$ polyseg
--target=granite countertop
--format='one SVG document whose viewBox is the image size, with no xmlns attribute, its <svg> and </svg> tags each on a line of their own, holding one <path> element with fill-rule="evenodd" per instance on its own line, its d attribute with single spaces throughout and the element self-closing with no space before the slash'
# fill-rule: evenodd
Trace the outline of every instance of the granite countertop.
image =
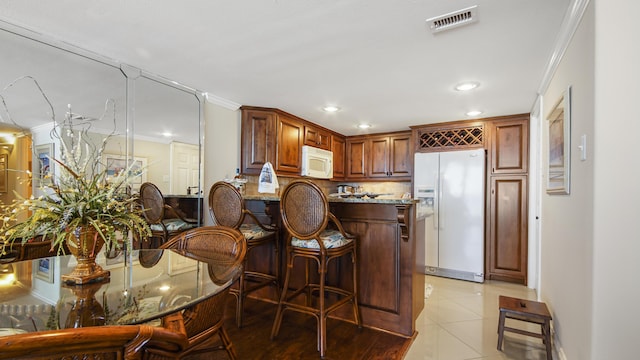
<svg viewBox="0 0 640 360">
<path fill-rule="evenodd" d="M 415 199 L 407 199 L 388 197 L 378 197 L 374 199 L 369 198 L 365 196 L 361 198 L 351 197 L 346 198 L 331 196 L 327 196 L 329 203 L 354 203 L 377 204 L 415 204 L 419 201 Z M 243 199 L 247 200 L 276 201 L 281 200 L 277 194 L 254 194 L 252 195 L 245 195 Z"/>
</svg>

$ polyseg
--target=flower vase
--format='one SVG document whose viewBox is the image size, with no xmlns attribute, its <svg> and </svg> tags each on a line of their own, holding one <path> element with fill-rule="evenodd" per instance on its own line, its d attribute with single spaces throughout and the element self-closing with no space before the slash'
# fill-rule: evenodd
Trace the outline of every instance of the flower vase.
<svg viewBox="0 0 640 360">
<path fill-rule="evenodd" d="M 104 281 L 81 285 L 63 285 L 63 287 L 69 288 L 74 294 L 76 298 L 68 315 L 65 324 L 65 328 L 75 328 L 93 326 L 101 326 L 106 324 L 106 313 L 102 305 L 95 297 L 96 292 L 100 290 L 104 283 L 108 283 L 108 279 Z"/>
<path fill-rule="evenodd" d="M 96 256 L 102 248 L 104 244 L 104 240 L 93 227 L 83 227 L 74 229 L 67 237 L 66 243 L 70 251 L 77 261 L 77 265 L 72 272 L 61 276 L 63 282 L 67 284 L 84 284 L 109 279 L 110 273 L 95 262 Z"/>
</svg>

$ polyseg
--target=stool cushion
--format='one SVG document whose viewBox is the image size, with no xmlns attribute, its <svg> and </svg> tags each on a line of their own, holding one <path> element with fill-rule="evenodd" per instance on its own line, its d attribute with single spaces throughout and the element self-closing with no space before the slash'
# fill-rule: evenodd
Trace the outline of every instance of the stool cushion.
<svg viewBox="0 0 640 360">
<path fill-rule="evenodd" d="M 320 237 L 323 242 L 325 248 L 336 248 L 341 247 L 348 244 L 352 242 L 352 238 L 347 238 L 342 235 L 340 231 L 331 229 L 325 229 L 320 235 Z M 305 248 L 320 249 L 319 243 L 315 239 L 307 240 L 302 240 L 292 236 L 291 245 L 295 247 Z"/>
<path fill-rule="evenodd" d="M 188 223 L 176 218 L 177 219 L 168 219 L 163 221 L 164 224 L 169 232 L 182 230 L 186 230 L 195 227 L 195 224 Z M 163 231 L 162 225 L 158 224 L 151 224 L 150 227 L 152 231 Z"/>
<path fill-rule="evenodd" d="M 255 239 L 267 236 L 273 234 L 274 232 L 266 230 L 256 224 L 242 224 L 239 229 L 244 236 L 248 240 Z"/>
</svg>

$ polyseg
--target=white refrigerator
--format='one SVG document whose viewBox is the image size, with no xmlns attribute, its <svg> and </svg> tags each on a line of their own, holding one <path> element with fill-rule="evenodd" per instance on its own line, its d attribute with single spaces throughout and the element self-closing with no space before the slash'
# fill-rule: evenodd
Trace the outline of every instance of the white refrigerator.
<svg viewBox="0 0 640 360">
<path fill-rule="evenodd" d="M 418 214 L 425 217 L 425 274 L 440 276 L 478 282 L 484 282 L 484 243 L 485 153 L 484 149 L 431 153 L 416 153 L 414 161 L 414 197 L 419 200 Z"/>
</svg>

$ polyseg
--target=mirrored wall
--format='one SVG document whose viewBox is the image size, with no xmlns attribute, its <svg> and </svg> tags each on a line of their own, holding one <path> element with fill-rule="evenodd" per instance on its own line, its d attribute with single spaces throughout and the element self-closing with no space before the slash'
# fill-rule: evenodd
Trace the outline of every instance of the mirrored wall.
<svg viewBox="0 0 640 360">
<path fill-rule="evenodd" d="M 0 110 L 0 167 L 0 200 L 6 204 L 13 200 L 16 192 L 22 196 L 29 196 L 38 189 L 37 183 L 48 164 L 43 163 L 43 153 L 49 153 L 56 158 L 60 157 L 60 145 L 50 133 L 55 121 L 60 122 L 70 111 L 74 116 L 88 120 L 89 132 L 98 142 L 110 135 L 101 159 L 94 160 L 115 171 L 123 164 L 137 163 L 147 168 L 133 188 L 145 181 L 153 182 L 167 198 L 183 199 L 201 197 L 202 151 L 202 99 L 199 92 L 172 81 L 56 41 L 0 21 L 0 41 L 3 45 L 3 60 L 0 72 L 0 89 L 4 105 Z M 199 209 L 188 217 L 203 213 Z"/>
</svg>

